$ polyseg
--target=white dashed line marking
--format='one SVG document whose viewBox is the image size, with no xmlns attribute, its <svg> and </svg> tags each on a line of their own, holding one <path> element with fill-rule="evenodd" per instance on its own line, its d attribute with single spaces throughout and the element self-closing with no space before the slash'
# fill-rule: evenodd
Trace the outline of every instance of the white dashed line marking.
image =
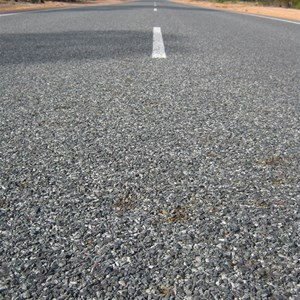
<svg viewBox="0 0 300 300">
<path fill-rule="evenodd" d="M 158 11 L 157 10 L 157 8 L 154 8 L 154 12 Z"/>
<path fill-rule="evenodd" d="M 163 39 L 160 27 L 154 27 L 153 30 L 153 47 L 152 58 L 166 58 L 166 55 L 164 46 Z"/>
</svg>

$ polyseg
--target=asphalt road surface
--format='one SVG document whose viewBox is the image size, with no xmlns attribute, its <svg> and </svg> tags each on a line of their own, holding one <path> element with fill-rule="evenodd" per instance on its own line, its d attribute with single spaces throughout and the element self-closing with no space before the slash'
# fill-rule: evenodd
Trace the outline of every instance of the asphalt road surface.
<svg viewBox="0 0 300 300">
<path fill-rule="evenodd" d="M 0 134 L 1 138 L 0 255 L 0 299 L 293 299 L 299 299 L 299 178 L 300 24 L 159 1 L 137 1 L 119 5 L 80 7 L 0 15 Z"/>
</svg>

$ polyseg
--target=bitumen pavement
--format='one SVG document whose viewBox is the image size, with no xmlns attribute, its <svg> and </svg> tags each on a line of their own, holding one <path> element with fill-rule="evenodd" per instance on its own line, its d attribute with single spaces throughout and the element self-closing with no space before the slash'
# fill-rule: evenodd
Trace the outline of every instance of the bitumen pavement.
<svg viewBox="0 0 300 300">
<path fill-rule="evenodd" d="M 0 15 L 0 128 L 1 132 L 0 261 L 0 299 L 296 299 L 299 295 L 299 173 L 300 24 L 161 1 L 141 1 L 105 6 L 88 6 Z"/>
</svg>

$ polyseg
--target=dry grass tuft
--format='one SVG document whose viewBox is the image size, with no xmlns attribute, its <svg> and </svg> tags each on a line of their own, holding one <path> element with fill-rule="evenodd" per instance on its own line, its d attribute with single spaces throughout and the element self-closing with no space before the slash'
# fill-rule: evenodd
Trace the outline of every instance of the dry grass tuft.
<svg viewBox="0 0 300 300">
<path fill-rule="evenodd" d="M 130 191 L 128 191 L 123 195 L 119 196 L 116 200 L 114 206 L 115 209 L 119 211 L 126 211 L 131 209 L 134 208 L 135 203 L 133 195 Z"/>
<path fill-rule="evenodd" d="M 171 289 L 170 287 L 162 286 L 158 288 L 158 290 L 160 294 L 160 295 L 164 297 L 169 295 L 171 290 Z"/>
<path fill-rule="evenodd" d="M 258 161 L 260 164 L 271 165 L 269 166 L 274 166 L 284 163 L 284 158 L 281 156 L 274 156 L 276 155 L 272 156 L 264 160 Z"/>
<path fill-rule="evenodd" d="M 174 223 L 185 220 L 186 218 L 186 209 L 184 207 L 178 206 L 171 212 L 171 216 L 167 218 L 167 222 L 170 223 Z"/>
<path fill-rule="evenodd" d="M 272 180 L 272 184 L 277 185 L 285 184 L 286 182 L 286 180 L 282 178 L 273 178 Z"/>
</svg>

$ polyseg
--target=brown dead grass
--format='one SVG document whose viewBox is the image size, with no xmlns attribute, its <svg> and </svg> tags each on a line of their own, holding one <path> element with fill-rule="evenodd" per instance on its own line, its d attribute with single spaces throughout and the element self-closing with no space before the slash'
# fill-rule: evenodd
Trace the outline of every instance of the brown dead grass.
<svg viewBox="0 0 300 300">
<path fill-rule="evenodd" d="M 259 164 L 267 165 L 272 166 L 277 166 L 285 163 L 286 161 L 282 156 L 278 156 L 272 155 L 274 156 L 271 156 L 265 159 L 261 160 L 258 161 Z"/>
<path fill-rule="evenodd" d="M 161 296 L 166 297 L 170 294 L 171 288 L 171 287 L 162 286 L 158 288 L 158 290 Z"/>
<path fill-rule="evenodd" d="M 206 1 L 188 0 L 171 0 L 174 2 L 194 5 L 206 8 L 211 8 L 215 9 L 228 10 L 247 13 L 267 16 L 280 18 L 292 20 L 296 21 L 300 21 L 300 10 L 296 9 L 285 8 L 277 7 L 265 7 L 254 4 L 240 3 L 218 3 Z"/>
<path fill-rule="evenodd" d="M 187 216 L 186 215 L 186 209 L 184 207 L 178 206 L 172 211 L 170 216 L 167 218 L 167 222 L 169 223 L 173 223 L 180 222 L 185 220 Z"/>
<path fill-rule="evenodd" d="M 55 8 L 66 7 L 79 6 L 88 5 L 109 4 L 113 4 L 125 2 L 129 2 L 131 0 L 95 0 L 85 1 L 74 3 L 61 2 L 51 1 L 46 1 L 45 3 L 37 4 L 21 2 L 7 1 L 0 0 L 0 12 L 11 12 L 27 10 L 35 10 L 46 9 Z"/>
<path fill-rule="evenodd" d="M 135 201 L 134 196 L 130 191 L 126 191 L 125 194 L 119 196 L 116 200 L 114 204 L 114 208 L 118 211 L 127 211 L 133 209 L 135 205 Z"/>
</svg>

